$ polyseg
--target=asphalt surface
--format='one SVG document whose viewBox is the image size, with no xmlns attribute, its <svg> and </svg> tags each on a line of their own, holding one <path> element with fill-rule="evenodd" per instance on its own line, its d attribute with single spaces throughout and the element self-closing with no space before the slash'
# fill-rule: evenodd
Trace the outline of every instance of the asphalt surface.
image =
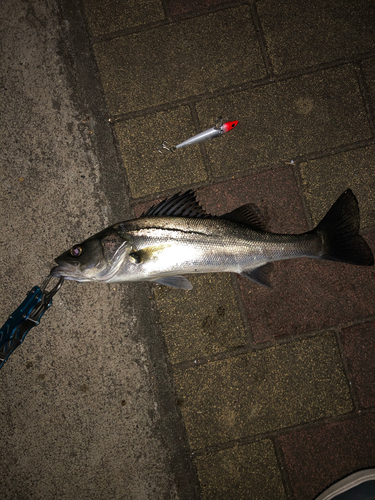
<svg viewBox="0 0 375 500">
<path fill-rule="evenodd" d="M 1 31 L 2 35 L 1 232 L 0 280 L 2 293 L 0 318 L 6 319 L 33 285 L 41 283 L 59 253 L 108 225 L 141 214 L 145 208 L 177 191 L 194 188 L 202 205 L 213 214 L 222 214 L 250 201 L 261 208 L 270 231 L 298 234 L 314 227 L 342 192 L 351 187 L 358 199 L 361 212 L 361 233 L 375 252 L 375 8 L 373 0 L 304 3 L 299 1 L 174 0 L 6 1 L 2 2 Z M 186 292 L 148 284 L 110 285 L 65 283 L 51 308 L 0 372 L 0 498 L 125 499 L 229 499 L 312 500 L 331 484 L 354 471 L 375 466 L 375 273 L 373 269 L 304 259 L 275 264 L 271 291 L 231 274 L 193 276 L 193 290 Z M 156 152 L 163 139 L 173 145 L 213 125 L 218 115 L 239 120 L 238 128 L 221 138 L 172 153 Z"/>
</svg>

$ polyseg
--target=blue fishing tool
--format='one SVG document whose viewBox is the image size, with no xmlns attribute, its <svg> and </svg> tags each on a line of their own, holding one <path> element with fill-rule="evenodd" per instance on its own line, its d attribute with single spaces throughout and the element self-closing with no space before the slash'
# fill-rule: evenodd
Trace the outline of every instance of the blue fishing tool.
<svg viewBox="0 0 375 500">
<path fill-rule="evenodd" d="M 0 370 L 11 354 L 24 340 L 31 328 L 38 325 L 42 316 L 45 312 L 52 304 L 52 299 L 56 292 L 61 288 L 64 278 L 60 278 L 57 284 L 49 291 L 45 291 L 52 277 L 52 276 L 48 276 L 43 283 L 41 287 L 34 286 L 25 299 L 21 304 L 9 317 L 0 330 Z"/>
</svg>

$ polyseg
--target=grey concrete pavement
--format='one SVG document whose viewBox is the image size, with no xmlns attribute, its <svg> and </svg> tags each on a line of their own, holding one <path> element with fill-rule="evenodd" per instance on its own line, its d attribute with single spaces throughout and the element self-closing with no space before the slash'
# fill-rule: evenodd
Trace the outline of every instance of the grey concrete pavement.
<svg viewBox="0 0 375 500">
<path fill-rule="evenodd" d="M 195 498 L 197 484 L 189 455 L 184 428 L 176 405 L 161 332 L 156 327 L 148 286 L 93 285 L 88 287 L 71 282 L 64 285 L 38 327 L 31 331 L 0 372 L 0 499 L 160 499 Z M 67 1 L 63 17 L 54 1 L 2 0 L 1 5 L 1 150 L 0 183 L 1 187 L 0 322 L 4 322 L 33 286 L 41 283 L 53 264 L 53 258 L 74 243 L 118 220 L 131 217 L 124 176 L 121 172 L 105 107 L 97 80 L 84 24 L 77 6 L 71 12 Z"/>
</svg>

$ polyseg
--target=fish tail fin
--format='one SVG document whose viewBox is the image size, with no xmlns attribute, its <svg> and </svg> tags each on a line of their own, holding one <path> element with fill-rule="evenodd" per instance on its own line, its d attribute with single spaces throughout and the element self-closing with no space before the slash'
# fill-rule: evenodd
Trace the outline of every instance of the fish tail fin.
<svg viewBox="0 0 375 500">
<path fill-rule="evenodd" d="M 362 236 L 359 235 L 360 219 L 359 209 L 357 200 L 351 189 L 347 189 L 337 200 L 325 216 L 313 231 L 322 237 L 323 247 L 322 259 L 343 262 L 356 265 L 369 266 L 374 265 L 374 259 L 372 251 Z"/>
</svg>

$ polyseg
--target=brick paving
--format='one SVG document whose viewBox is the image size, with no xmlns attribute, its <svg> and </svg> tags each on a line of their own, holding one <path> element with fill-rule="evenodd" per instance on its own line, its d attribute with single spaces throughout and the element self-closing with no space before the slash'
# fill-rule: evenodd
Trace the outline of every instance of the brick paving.
<svg viewBox="0 0 375 500">
<path fill-rule="evenodd" d="M 136 216 L 158 199 L 192 187 L 207 210 L 217 215 L 251 201 L 261 208 L 270 230 L 291 233 L 311 230 L 345 188 L 351 187 L 360 201 L 362 233 L 375 252 L 375 33 L 375 9 L 372 0 L 303 3 L 296 0 L 221 1 L 171 0 L 126 1 L 84 0 L 102 85 Z M 375 290 L 374 269 L 310 260 L 275 263 L 271 291 L 232 275 L 210 275 L 193 277 L 194 290 L 188 292 L 153 286 L 153 296 L 165 338 L 176 387 L 176 400 L 187 430 L 203 499 L 271 499 L 310 500 L 343 475 L 375 464 Z M 223 138 L 162 156 L 156 151 L 163 139 L 173 145 L 212 125 L 219 115 L 240 121 L 238 128 Z"/>
</svg>

